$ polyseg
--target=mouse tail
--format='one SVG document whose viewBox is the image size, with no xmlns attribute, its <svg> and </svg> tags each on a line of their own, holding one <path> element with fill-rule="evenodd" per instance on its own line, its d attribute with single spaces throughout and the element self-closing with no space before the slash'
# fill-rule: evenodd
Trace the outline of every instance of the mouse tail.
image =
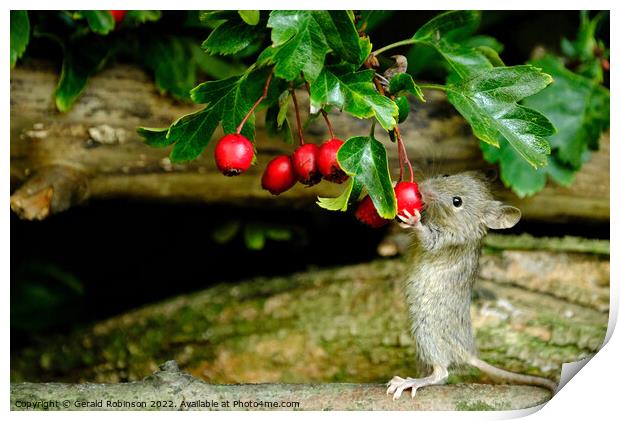
<svg viewBox="0 0 620 421">
<path fill-rule="evenodd" d="M 509 383 L 516 384 L 540 386 L 555 392 L 557 384 L 549 379 L 541 377 L 520 374 L 509 371 L 493 366 L 478 358 L 474 357 L 468 362 L 473 366 L 477 368 L 491 377 L 496 379 L 505 381 Z"/>
</svg>

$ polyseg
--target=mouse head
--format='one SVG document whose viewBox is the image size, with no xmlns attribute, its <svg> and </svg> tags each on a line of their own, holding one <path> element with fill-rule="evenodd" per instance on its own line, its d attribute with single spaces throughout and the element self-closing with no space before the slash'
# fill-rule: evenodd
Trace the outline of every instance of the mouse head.
<svg viewBox="0 0 620 421">
<path fill-rule="evenodd" d="M 504 229 L 513 227 L 520 219 L 521 213 L 519 209 L 514 207 L 505 205 L 498 201 L 494 200 L 489 188 L 489 181 L 483 174 L 475 172 L 466 172 L 457 174 L 440 176 L 428 179 L 420 183 L 420 190 L 424 203 L 424 209 L 422 213 L 422 222 L 463 242 L 480 240 L 486 233 L 488 229 Z"/>
</svg>

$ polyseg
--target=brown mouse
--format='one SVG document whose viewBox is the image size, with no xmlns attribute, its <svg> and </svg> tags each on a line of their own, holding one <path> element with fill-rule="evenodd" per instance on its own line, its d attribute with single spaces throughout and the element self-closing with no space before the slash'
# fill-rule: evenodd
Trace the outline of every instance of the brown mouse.
<svg viewBox="0 0 620 421">
<path fill-rule="evenodd" d="M 541 386 L 555 391 L 556 384 L 549 379 L 510 372 L 493 366 L 479 359 L 477 355 L 470 314 L 470 303 L 474 281 L 477 276 L 479 259 L 483 239 L 489 229 L 504 229 L 513 227 L 520 219 L 522 213 L 515 207 L 505 205 L 493 199 L 488 181 L 484 175 L 472 171 L 454 175 L 430 178 L 420 183 L 419 187 L 424 203 L 422 214 L 416 211 L 416 215 L 398 216 L 402 221 L 401 226 L 412 230 L 415 236 L 412 258 L 412 268 L 406 279 L 406 293 L 419 362 L 430 371 L 430 375 L 422 378 L 408 378 L 393 377 L 388 384 L 387 393 L 398 399 L 405 390 L 410 389 L 413 398 L 417 389 L 424 386 L 442 384 L 447 380 L 449 367 L 469 364 L 503 382 Z"/>
</svg>

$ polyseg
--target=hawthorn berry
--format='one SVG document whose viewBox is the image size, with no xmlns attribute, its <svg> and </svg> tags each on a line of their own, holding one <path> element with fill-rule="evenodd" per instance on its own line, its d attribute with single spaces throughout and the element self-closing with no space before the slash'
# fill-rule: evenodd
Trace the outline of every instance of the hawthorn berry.
<svg viewBox="0 0 620 421">
<path fill-rule="evenodd" d="M 293 168 L 299 182 L 306 185 L 311 186 L 321 181 L 321 174 L 318 167 L 318 161 L 319 147 L 314 144 L 308 143 L 302 145 L 295 150 L 292 155 L 292 160 Z"/>
<path fill-rule="evenodd" d="M 278 195 L 292 187 L 296 183 L 297 179 L 293 167 L 293 163 L 290 157 L 286 155 L 279 155 L 274 158 L 267 164 L 261 180 L 262 188 L 269 191 L 272 195 Z"/>
<path fill-rule="evenodd" d="M 112 10 L 108 11 L 110 12 L 116 23 L 116 24 L 120 24 L 123 20 L 127 11 L 125 10 Z"/>
<path fill-rule="evenodd" d="M 403 210 L 407 210 L 413 216 L 415 210 L 422 211 L 423 203 L 419 190 L 418 184 L 415 182 L 398 182 L 394 189 L 397 203 L 397 212 L 399 215 L 406 216 Z"/>
<path fill-rule="evenodd" d="M 319 149 L 318 158 L 318 167 L 320 172 L 326 180 L 332 182 L 340 184 L 347 180 L 348 176 L 341 168 L 337 160 L 337 153 L 344 141 L 334 138 L 323 143 Z"/>
<path fill-rule="evenodd" d="M 219 140 L 215 148 L 215 160 L 218 168 L 225 176 L 233 176 L 238 175 L 246 171 L 251 165 L 254 159 L 254 149 L 252 144 L 245 136 L 238 134 L 227 134 Z"/>
<path fill-rule="evenodd" d="M 375 206 L 370 197 L 371 196 L 366 196 L 359 204 L 355 212 L 355 217 L 361 222 L 373 228 L 378 228 L 387 224 L 390 220 L 381 217 L 378 213 Z"/>
</svg>

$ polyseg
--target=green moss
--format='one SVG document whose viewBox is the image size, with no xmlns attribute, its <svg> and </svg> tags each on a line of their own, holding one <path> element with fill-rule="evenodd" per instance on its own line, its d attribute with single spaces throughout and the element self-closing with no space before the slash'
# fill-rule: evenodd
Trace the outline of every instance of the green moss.
<svg viewBox="0 0 620 421">
<path fill-rule="evenodd" d="M 490 411 L 501 410 L 509 406 L 505 403 L 501 403 L 496 407 L 488 404 L 482 401 L 475 401 L 471 402 L 467 401 L 460 401 L 455 404 L 457 410 L 462 411 Z"/>
</svg>

